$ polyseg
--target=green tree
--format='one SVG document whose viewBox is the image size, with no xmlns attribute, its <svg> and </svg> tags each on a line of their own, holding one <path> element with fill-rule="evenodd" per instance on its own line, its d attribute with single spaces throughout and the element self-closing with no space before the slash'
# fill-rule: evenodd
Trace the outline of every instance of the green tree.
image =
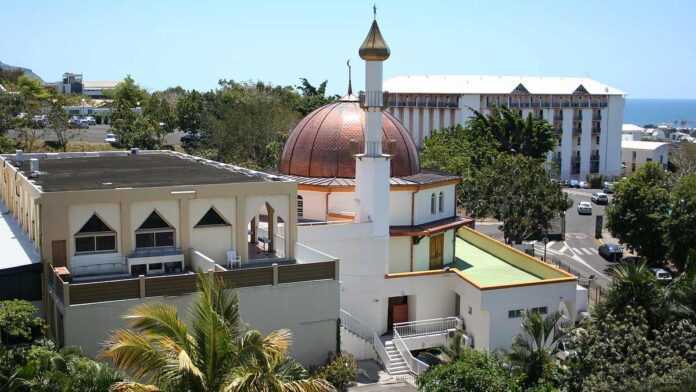
<svg viewBox="0 0 696 392">
<path fill-rule="evenodd" d="M 36 150 L 44 133 L 40 125 L 34 121 L 34 117 L 40 115 L 43 108 L 51 95 L 42 85 L 40 81 L 22 75 L 17 80 L 16 88 L 21 100 L 21 109 L 22 115 L 15 119 L 15 129 L 24 149 L 28 152 L 32 152 Z"/>
<path fill-rule="evenodd" d="M 7 344 L 28 343 L 43 335 L 43 331 L 45 327 L 44 320 L 37 316 L 37 308 L 27 301 L 15 299 L 13 300 L 0 301 L 0 343 L 7 345 Z"/>
<path fill-rule="evenodd" d="M 418 378 L 417 383 L 420 392 L 443 392 L 458 391 L 481 392 L 511 392 L 522 391 L 519 378 L 510 374 L 509 370 L 495 357 L 488 353 L 477 351 L 473 349 L 466 349 L 456 361 L 448 364 L 434 366 Z"/>
<path fill-rule="evenodd" d="M 191 90 L 183 94 L 176 103 L 176 112 L 177 124 L 180 130 L 190 135 L 189 142 L 185 143 L 184 147 L 188 149 L 194 149 L 200 147 L 193 141 L 199 137 L 205 115 L 204 100 L 203 96 L 197 90 Z"/>
<path fill-rule="evenodd" d="M 313 86 L 306 78 L 300 78 L 300 84 L 296 87 L 301 93 L 301 98 L 296 101 L 295 109 L 303 116 L 305 116 L 318 108 L 334 101 L 340 97 L 336 96 L 326 96 L 326 88 L 328 81 L 324 81 L 317 87 Z"/>
<path fill-rule="evenodd" d="M 48 116 L 48 124 L 51 130 L 54 134 L 56 138 L 56 143 L 63 151 L 67 151 L 69 141 L 76 136 L 75 130 L 70 129 L 68 116 L 63 107 L 65 105 L 65 101 L 60 94 L 50 100 L 50 110 Z"/>
<path fill-rule="evenodd" d="M 561 314 L 557 312 L 552 313 L 545 317 L 537 312 L 527 312 L 524 317 L 522 324 L 522 332 L 514 338 L 508 358 L 514 367 L 524 378 L 524 387 L 529 388 L 552 379 L 556 361 L 555 355 L 560 349 L 559 344 L 564 337 L 566 332 L 560 326 Z"/>
<path fill-rule="evenodd" d="M 148 380 L 149 386 L 135 382 L 126 382 L 116 385 L 117 390 L 140 390 L 147 387 L 151 390 L 226 391 L 326 391 L 334 389 L 323 379 L 294 378 L 298 373 L 296 366 L 288 366 L 287 352 L 290 344 L 290 333 L 285 330 L 275 331 L 264 337 L 258 331 L 252 330 L 243 331 L 239 317 L 237 296 L 224 291 L 222 280 L 214 280 L 201 273 L 198 283 L 201 294 L 191 308 L 192 322 L 189 328 L 179 317 L 175 307 L 163 304 L 151 303 L 138 306 L 126 317 L 133 329 L 117 330 L 106 345 L 102 354 L 106 358 L 111 359 L 117 367 L 131 373 L 136 380 Z"/>
<path fill-rule="evenodd" d="M 143 116 L 149 119 L 153 123 L 157 125 L 154 129 L 153 132 L 158 147 L 164 145 L 166 136 L 174 131 L 177 125 L 177 120 L 175 108 L 168 100 L 166 95 L 162 92 L 158 92 L 151 95 L 145 102 L 143 109 Z"/>
<path fill-rule="evenodd" d="M 357 362 L 353 356 L 347 353 L 343 353 L 338 355 L 331 355 L 327 363 L 317 371 L 316 376 L 327 381 L 331 384 L 339 391 L 346 391 L 348 387 L 354 383 L 357 377 L 358 367 Z"/>
<path fill-rule="evenodd" d="M 111 124 L 120 143 L 128 147 L 141 147 L 139 142 L 146 138 L 142 137 L 143 130 L 138 128 L 144 123 L 135 124 L 141 115 L 138 111 L 141 105 L 144 104 L 148 96 L 147 92 L 138 86 L 129 74 L 122 82 L 118 84 L 112 93 L 113 98 Z M 138 133 L 142 134 L 139 137 Z M 141 146 L 145 148 L 148 146 Z"/>
<path fill-rule="evenodd" d="M 689 253 L 696 251 L 696 243 L 694 240 L 696 237 L 696 171 L 692 174 L 681 176 L 675 185 L 670 195 L 670 208 L 664 220 L 664 239 L 667 246 L 669 258 L 675 266 L 681 270 L 684 269 Z"/>
<path fill-rule="evenodd" d="M 569 202 L 559 185 L 554 183 L 544 165 L 545 154 L 555 143 L 555 136 L 547 122 L 531 117 L 523 120 L 519 113 L 503 108 L 493 110 L 489 116 L 478 113 L 465 127 L 457 126 L 438 131 L 425 141 L 421 156 L 422 166 L 460 175 L 464 179 L 457 189 L 458 202 L 473 218 L 494 217 L 503 222 L 502 230 L 508 243 L 541 236 L 550 226 L 550 222 L 569 207 Z M 528 138 L 535 143 L 527 143 Z"/>
<path fill-rule="evenodd" d="M 630 249 L 635 251 L 652 265 L 660 264 L 664 260 L 667 253 L 667 247 L 664 240 L 664 224 L 670 208 L 670 181 L 669 174 L 664 171 L 658 163 L 648 163 L 639 168 L 635 174 L 619 182 L 616 186 L 613 200 L 606 210 L 607 226 L 613 235 Z"/>
<path fill-rule="evenodd" d="M 474 138 L 479 138 L 492 144 L 499 152 L 519 154 L 536 159 L 546 159 L 546 153 L 555 147 L 557 139 L 551 125 L 545 120 L 529 114 L 527 118 L 523 118 L 520 113 L 504 107 L 493 107 L 487 116 L 475 111 L 475 117 L 470 121 L 469 130 Z"/>
</svg>

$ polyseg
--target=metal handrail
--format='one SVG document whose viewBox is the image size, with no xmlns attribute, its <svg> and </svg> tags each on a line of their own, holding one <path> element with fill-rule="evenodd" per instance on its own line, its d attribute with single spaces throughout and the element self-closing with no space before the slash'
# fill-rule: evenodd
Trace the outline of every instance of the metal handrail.
<svg viewBox="0 0 696 392">
<path fill-rule="evenodd" d="M 405 343 L 400 335 L 396 329 L 394 329 L 392 342 L 393 341 L 396 348 L 404 359 L 406 363 L 409 368 L 410 372 L 416 376 L 419 376 L 424 373 L 429 369 L 429 365 L 424 362 L 419 360 L 413 356 Z"/>
<path fill-rule="evenodd" d="M 341 325 L 348 330 L 353 333 L 365 340 L 368 341 L 372 340 L 374 333 L 370 328 L 366 326 L 363 322 L 348 312 L 343 309 L 340 309 L 340 315 Z"/>
<path fill-rule="evenodd" d="M 437 333 L 443 333 L 449 330 L 459 328 L 461 321 L 458 317 L 447 317 L 445 318 L 441 318 L 398 323 L 393 323 L 394 331 L 397 332 L 402 337 L 407 338 L 412 336 L 427 335 Z"/>
</svg>

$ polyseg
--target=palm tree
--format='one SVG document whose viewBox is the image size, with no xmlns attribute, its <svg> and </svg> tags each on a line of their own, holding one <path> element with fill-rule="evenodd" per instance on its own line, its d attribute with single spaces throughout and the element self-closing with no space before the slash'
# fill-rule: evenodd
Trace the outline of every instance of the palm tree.
<svg viewBox="0 0 696 392">
<path fill-rule="evenodd" d="M 545 317 L 540 312 L 526 312 L 522 324 L 522 333 L 515 337 L 508 357 L 513 367 L 526 374 L 525 387 L 534 386 L 546 373 L 549 367 L 553 363 L 554 357 L 560 350 L 559 344 L 564 337 L 566 333 L 560 326 L 559 322 L 563 316 L 558 312 L 552 313 Z"/>
<path fill-rule="evenodd" d="M 300 377 L 289 365 L 288 351 L 291 340 L 290 332 L 286 330 L 275 331 L 265 336 L 254 330 L 241 330 L 237 296 L 224 291 L 224 285 L 221 279 L 212 279 L 201 273 L 198 278 L 200 296 L 191 308 L 192 320 L 190 329 L 180 318 L 175 307 L 157 303 L 144 304 L 136 307 L 126 317 L 132 329 L 122 329 L 114 332 L 103 351 L 102 356 L 112 360 L 117 367 L 128 372 L 137 380 L 146 380 L 150 385 L 134 382 L 122 382 L 114 385 L 113 391 L 266 391 L 270 392 L 333 391 L 333 387 L 325 380 Z"/>
<path fill-rule="evenodd" d="M 645 263 L 636 264 L 622 264 L 616 267 L 612 271 L 613 282 L 605 301 L 597 309 L 598 314 L 609 312 L 620 316 L 628 306 L 639 307 L 646 312 L 646 317 L 651 329 L 656 328 L 666 320 L 666 312 L 670 309 L 666 306 L 667 300 L 665 289 L 657 281 Z"/>
</svg>

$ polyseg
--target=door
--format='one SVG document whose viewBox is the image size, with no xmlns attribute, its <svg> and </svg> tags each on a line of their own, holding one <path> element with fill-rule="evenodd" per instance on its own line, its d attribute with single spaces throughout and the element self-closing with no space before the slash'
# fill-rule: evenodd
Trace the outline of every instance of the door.
<svg viewBox="0 0 696 392">
<path fill-rule="evenodd" d="M 398 323 L 405 322 L 409 321 L 408 314 L 408 303 L 407 296 L 400 297 L 392 297 L 388 299 L 388 330 L 392 331 L 394 323 Z"/>
<path fill-rule="evenodd" d="M 440 235 L 430 236 L 430 251 L 429 268 L 430 270 L 439 269 L 443 268 L 444 238 L 444 234 L 438 234 Z"/>
<path fill-rule="evenodd" d="M 67 248 L 65 240 L 56 240 L 52 242 L 52 261 L 54 267 L 65 267 L 67 262 Z"/>
</svg>

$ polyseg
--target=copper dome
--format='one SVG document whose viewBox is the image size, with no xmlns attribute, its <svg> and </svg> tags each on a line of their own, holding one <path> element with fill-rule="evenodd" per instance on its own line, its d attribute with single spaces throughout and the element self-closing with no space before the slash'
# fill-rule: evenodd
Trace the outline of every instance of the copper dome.
<svg viewBox="0 0 696 392">
<path fill-rule="evenodd" d="M 289 135 L 283 151 L 279 170 L 284 174 L 307 177 L 330 177 L 355 178 L 355 162 L 353 154 L 364 150 L 364 138 L 363 133 L 365 121 L 365 113 L 354 96 L 347 96 L 336 102 L 325 105 L 315 110 L 302 119 Z M 391 162 L 391 177 L 401 177 L 417 174 L 420 170 L 417 149 L 409 133 L 395 117 L 386 111 L 382 113 L 383 151 L 393 155 Z M 356 141 L 352 147 L 351 140 Z"/>
</svg>

